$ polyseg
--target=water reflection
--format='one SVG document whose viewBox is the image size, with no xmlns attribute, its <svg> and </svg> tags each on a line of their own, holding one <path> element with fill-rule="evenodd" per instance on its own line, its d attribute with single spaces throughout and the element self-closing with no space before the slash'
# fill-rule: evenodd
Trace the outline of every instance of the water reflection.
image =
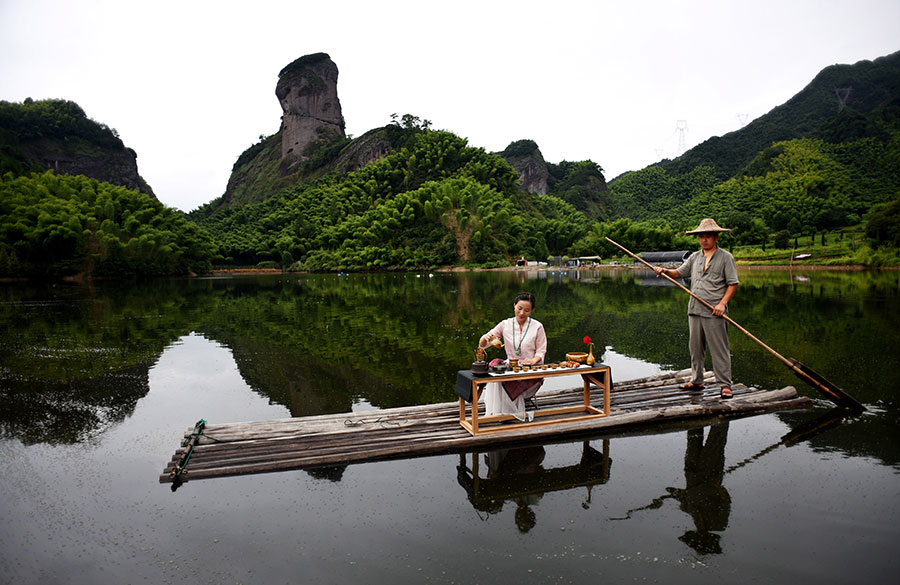
<svg viewBox="0 0 900 585">
<path fill-rule="evenodd" d="M 550 359 L 584 348 L 581 339 L 587 334 L 612 357 L 618 356 L 655 371 L 633 372 L 633 377 L 688 367 L 684 294 L 670 287 L 640 286 L 641 273 L 630 270 L 545 271 L 435 274 L 421 278 L 405 274 L 191 279 L 96 283 L 91 287 L 0 284 L 0 434 L 30 442 L 78 442 L 133 414 L 137 400 L 148 392 L 146 371 L 175 340 L 194 332 L 229 349 L 251 391 L 299 416 L 347 412 L 361 400 L 377 408 L 452 401 L 454 372 L 471 362 L 471 351 L 477 337 L 507 315 L 511 297 L 525 287 L 537 295 L 542 319 L 547 325 Z M 886 442 L 876 440 L 900 421 L 892 362 L 900 344 L 900 312 L 897 273 L 817 273 L 807 282 L 796 281 L 788 271 L 741 273 L 742 285 L 731 316 L 776 349 L 810 366 L 879 413 L 860 422 L 874 432 L 849 432 L 843 443 L 852 453 L 866 453 L 896 464 L 900 454 Z M 732 334 L 734 377 L 741 382 L 771 389 L 793 384 L 812 396 L 784 366 L 737 332 Z M 623 381 L 621 367 L 612 376 Z"/>
<path fill-rule="evenodd" d="M 821 441 L 825 437 L 816 438 L 820 435 L 825 435 L 827 431 L 839 428 L 844 421 L 860 413 L 839 407 L 834 407 L 810 419 L 806 413 L 782 413 L 778 416 L 787 422 L 792 429 L 778 441 L 755 454 L 729 467 L 724 473 L 730 473 L 751 463 L 783 445 L 789 447 L 805 441 L 815 447 L 817 441 Z M 828 438 L 831 445 L 831 450 L 838 451 L 842 449 L 834 439 L 838 436 L 834 433 L 828 433 Z"/>
<path fill-rule="evenodd" d="M 688 430 L 684 464 L 685 488 L 667 488 L 670 495 L 679 502 L 680 509 L 691 516 L 696 529 L 687 531 L 678 538 L 700 554 L 721 554 L 720 533 L 727 529 L 731 506 L 731 499 L 729 493 L 723 484 L 725 457 L 725 447 L 728 431 L 728 422 L 710 425 L 708 435 L 704 443 L 704 429 L 700 428 Z"/>
<path fill-rule="evenodd" d="M 341 481 L 346 470 L 349 465 L 347 464 L 340 464 L 336 465 L 329 465 L 310 468 L 305 470 L 309 475 L 317 479 L 327 480 L 336 483 Z"/>
<path fill-rule="evenodd" d="M 594 486 L 609 482 L 611 464 L 609 439 L 602 439 L 602 451 L 595 450 L 588 441 L 583 441 L 580 461 L 576 464 L 549 469 L 544 468 L 545 448 L 539 445 L 518 448 L 493 450 L 485 453 L 470 452 L 470 464 L 465 463 L 467 454 L 460 454 L 457 469 L 457 481 L 466 491 L 468 500 L 477 511 L 488 516 L 500 513 L 507 502 L 516 505 L 514 517 L 518 530 L 524 533 L 529 531 L 537 524 L 537 516 L 533 507 L 539 503 L 545 493 L 569 490 L 581 487 L 586 488 L 586 496 L 582 503 L 583 508 L 589 508 L 591 501 L 591 491 Z M 485 464 L 485 470 L 481 471 L 481 463 Z"/>
<path fill-rule="evenodd" d="M 725 453 L 729 424 L 725 421 L 711 425 L 704 441 L 704 427 L 688 429 L 686 435 L 687 441 L 685 450 L 684 465 L 685 488 L 667 487 L 666 494 L 654 499 L 650 504 L 630 510 L 624 517 L 612 520 L 628 520 L 637 512 L 660 509 L 668 498 L 677 501 L 681 510 L 690 516 L 694 524 L 694 529 L 685 531 L 678 539 L 702 555 L 721 554 L 721 533 L 727 529 L 731 508 L 731 496 L 723 484 L 725 472 Z"/>
<path fill-rule="evenodd" d="M 110 372 L 100 377 L 67 381 L 36 380 L 32 378 L 5 380 L 0 391 L 0 438 L 14 437 L 26 444 L 44 443 L 51 444 L 66 444 L 90 440 L 98 433 L 125 419 L 132 414 L 138 401 L 149 392 L 148 364 L 140 364 Z"/>
<path fill-rule="evenodd" d="M 810 418 L 808 413 L 789 413 L 798 416 L 792 429 L 777 441 L 749 457 L 726 468 L 725 463 L 725 449 L 728 437 L 729 423 L 726 419 L 708 426 L 691 428 L 686 431 L 686 443 L 684 461 L 684 487 L 667 487 L 664 494 L 644 506 L 629 510 L 623 517 L 611 518 L 611 520 L 629 520 L 638 512 L 660 509 L 667 500 L 677 500 L 680 510 L 690 516 L 695 528 L 685 531 L 678 539 L 701 555 L 721 554 L 723 550 L 721 543 L 722 536 L 728 527 L 731 510 L 731 496 L 724 484 L 725 476 L 754 462 L 782 446 L 790 447 L 805 442 L 812 444 L 826 435 L 833 437 L 832 431 L 851 415 L 850 411 L 840 408 L 832 408 Z"/>
<path fill-rule="evenodd" d="M 149 392 L 148 371 L 165 348 L 177 340 L 179 330 L 191 327 L 193 312 L 183 307 L 191 302 L 185 293 L 171 294 L 179 285 L 161 280 L 139 288 L 137 294 L 128 294 L 135 289 L 131 283 L 110 283 L 102 292 L 95 287 L 6 284 L 0 288 L 0 391 L 0 436 L 17 438 L 27 444 L 38 443 L 61 444 L 85 441 L 132 414 L 137 402 Z"/>
</svg>

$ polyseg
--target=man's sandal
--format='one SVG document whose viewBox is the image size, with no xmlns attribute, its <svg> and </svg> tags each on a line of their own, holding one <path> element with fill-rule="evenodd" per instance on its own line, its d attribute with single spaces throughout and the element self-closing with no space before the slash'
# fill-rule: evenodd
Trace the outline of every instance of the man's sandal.
<svg viewBox="0 0 900 585">
<path fill-rule="evenodd" d="M 679 386 L 680 389 L 688 391 L 697 390 L 704 390 L 704 384 L 696 384 L 691 382 L 689 383 L 683 384 Z"/>
<path fill-rule="evenodd" d="M 723 385 L 720 390 L 720 397 L 723 399 L 730 399 L 734 397 L 731 387 L 727 385 Z"/>
</svg>

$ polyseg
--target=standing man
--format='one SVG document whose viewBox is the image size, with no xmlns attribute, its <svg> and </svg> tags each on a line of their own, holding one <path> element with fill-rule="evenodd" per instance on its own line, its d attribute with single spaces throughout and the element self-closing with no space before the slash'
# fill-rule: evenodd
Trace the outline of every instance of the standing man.
<svg viewBox="0 0 900 585">
<path fill-rule="evenodd" d="M 692 364 L 692 380 L 680 387 L 685 390 L 698 390 L 703 388 L 705 352 L 708 346 L 712 361 L 716 382 L 721 385 L 720 396 L 724 399 L 732 398 L 731 358 L 726 321 L 720 317 L 727 313 L 727 306 L 734 295 L 739 283 L 735 261 L 731 253 L 717 247 L 718 234 L 732 230 L 721 228 L 711 217 L 702 220 L 696 229 L 684 233 L 697 235 L 701 249 L 694 253 L 677 269 L 654 268 L 658 278 L 663 273 L 672 278 L 690 278 L 692 292 L 715 308 L 711 310 L 691 296 L 688 308 L 689 324 L 689 346 Z"/>
</svg>

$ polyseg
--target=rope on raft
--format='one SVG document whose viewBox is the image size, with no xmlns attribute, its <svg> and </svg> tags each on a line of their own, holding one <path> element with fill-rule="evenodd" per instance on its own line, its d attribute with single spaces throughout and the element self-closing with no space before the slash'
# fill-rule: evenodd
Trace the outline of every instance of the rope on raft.
<svg viewBox="0 0 900 585">
<path fill-rule="evenodd" d="M 352 427 L 369 424 L 380 424 L 383 428 L 398 427 L 402 426 L 408 423 L 407 419 L 403 419 L 398 422 L 395 422 L 384 417 L 379 417 L 373 420 L 358 419 L 354 420 L 352 419 L 346 419 L 344 422 L 345 426 Z"/>
<path fill-rule="evenodd" d="M 193 452 L 195 446 L 198 442 L 204 430 L 207 423 L 206 419 L 200 419 L 195 425 L 192 433 L 184 439 L 181 446 L 187 448 L 179 460 L 170 474 L 170 478 L 174 481 L 183 481 L 187 473 L 186 468 Z"/>
</svg>

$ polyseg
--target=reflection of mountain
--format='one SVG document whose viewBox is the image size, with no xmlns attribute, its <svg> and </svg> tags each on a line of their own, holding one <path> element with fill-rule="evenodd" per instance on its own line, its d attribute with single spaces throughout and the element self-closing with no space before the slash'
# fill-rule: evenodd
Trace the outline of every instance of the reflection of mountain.
<svg viewBox="0 0 900 585">
<path fill-rule="evenodd" d="M 349 412 L 358 396 L 390 395 L 391 386 L 370 375 L 366 371 L 341 362 L 329 363 L 264 339 L 260 340 L 239 338 L 229 341 L 236 362 L 245 381 L 257 392 L 268 397 L 274 402 L 288 407 L 293 417 Z"/>
<path fill-rule="evenodd" d="M 148 375 L 149 364 L 140 364 L 95 378 L 64 381 L 6 379 L 0 387 L 0 434 L 4 438 L 15 438 L 26 444 L 40 443 L 59 444 L 79 442 L 130 416 L 139 400 L 149 392 Z"/>
<path fill-rule="evenodd" d="M 1 287 L 0 320 L 4 332 L 0 340 L 0 426 L 2 436 L 16 438 L 24 442 L 70 443 L 79 441 L 129 416 L 138 400 L 148 392 L 148 370 L 167 346 L 181 335 L 190 331 L 193 310 L 202 311 L 189 290 L 177 281 L 159 280 L 137 286 L 132 283 L 111 282 L 89 287 L 33 285 L 17 283 Z"/>
<path fill-rule="evenodd" d="M 587 508 L 590 503 L 592 486 L 608 483 L 610 473 L 609 440 L 604 438 L 602 453 L 591 447 L 588 441 L 583 442 L 581 459 L 578 464 L 549 469 L 543 467 L 545 455 L 544 447 L 539 445 L 491 451 L 483 455 L 486 468 L 483 475 L 480 469 L 480 454 L 476 452 L 471 453 L 471 464 L 466 466 L 466 454 L 460 454 L 460 463 L 457 469 L 457 482 L 466 490 L 468 499 L 476 510 L 490 514 L 497 514 L 502 510 L 504 503 L 511 502 L 516 505 L 515 522 L 520 531 L 527 532 L 536 524 L 536 514 L 530 507 L 537 504 L 545 493 L 587 487 L 586 501 L 582 505 Z"/>
<path fill-rule="evenodd" d="M 419 275 L 315 275 L 96 283 L 91 287 L 0 285 L 0 420 L 5 434 L 31 441 L 74 440 L 126 415 L 146 390 L 146 370 L 170 343 L 194 330 L 229 347 L 245 379 L 255 391 L 301 415 L 347 411 L 361 398 L 379 408 L 452 401 L 455 371 L 470 364 L 477 337 L 511 313 L 512 297 L 526 286 L 539 298 L 535 315 L 546 325 L 551 359 L 583 348 L 582 337 L 589 334 L 597 347 L 611 346 L 619 353 L 673 369 L 688 368 L 686 295 L 677 289 L 638 286 L 633 271 L 579 271 L 582 281 L 558 272 L 522 283 L 514 272 Z M 900 313 L 897 309 L 896 273 L 813 273 L 808 282 L 797 283 L 788 272 L 741 272 L 742 281 L 730 315 L 781 353 L 799 359 L 867 404 L 880 405 L 882 414 L 863 417 L 810 444 L 876 457 L 895 466 L 900 455 L 879 437 L 890 436 L 899 421 L 892 368 L 886 364 L 900 346 Z M 735 376 L 740 381 L 773 389 L 791 384 L 814 396 L 778 361 L 736 331 L 731 334 Z M 69 410 L 81 427 L 65 430 L 63 418 Z M 113 379 L 124 381 L 121 394 L 112 390 Z M 47 418 L 30 429 L 29 417 L 39 420 Z M 778 415 L 791 422 L 797 413 Z"/>
<path fill-rule="evenodd" d="M 322 404 L 330 412 L 337 408 L 347 409 L 359 395 L 375 406 L 389 407 L 440 402 L 452 399 L 452 381 L 457 370 L 468 365 L 479 335 L 512 313 L 512 301 L 520 286 L 506 275 L 448 274 L 426 282 L 414 275 L 394 276 L 355 275 L 350 277 L 310 276 L 273 281 L 254 295 L 245 294 L 231 281 L 216 281 L 212 285 L 218 296 L 218 308 L 209 314 L 202 328 L 205 335 L 231 347 L 243 374 L 259 392 L 299 412 L 314 414 L 315 405 Z M 577 318 L 562 305 L 540 304 L 538 311 L 560 325 L 575 322 Z M 556 357 L 581 346 L 581 335 L 569 334 L 567 344 L 560 343 L 558 335 L 550 343 L 556 343 Z M 337 393 L 341 398 L 313 396 L 309 393 Z M 297 391 L 307 406 L 297 408 Z M 476 296 L 469 293 L 474 287 L 480 292 Z"/>
</svg>

